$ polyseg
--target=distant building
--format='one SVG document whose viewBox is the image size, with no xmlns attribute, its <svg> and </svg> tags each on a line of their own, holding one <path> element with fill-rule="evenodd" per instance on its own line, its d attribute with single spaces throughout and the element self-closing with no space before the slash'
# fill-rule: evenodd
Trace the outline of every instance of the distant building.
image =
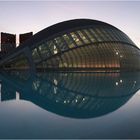
<svg viewBox="0 0 140 140">
<path fill-rule="evenodd" d="M 25 42 L 25 41 L 29 39 L 33 36 L 33 32 L 28 32 L 30 33 L 20 34 L 19 37 L 19 43 L 20 45 Z"/>
<path fill-rule="evenodd" d="M 1 54 L 2 56 L 8 53 L 12 52 L 12 50 L 16 48 L 16 35 L 14 34 L 5 33 L 1 32 Z"/>
</svg>

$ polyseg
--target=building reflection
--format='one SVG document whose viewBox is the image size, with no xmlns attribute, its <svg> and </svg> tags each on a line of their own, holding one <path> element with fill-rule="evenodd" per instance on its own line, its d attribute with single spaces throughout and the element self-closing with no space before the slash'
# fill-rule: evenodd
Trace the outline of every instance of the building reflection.
<svg viewBox="0 0 140 140">
<path fill-rule="evenodd" d="M 16 99 L 17 94 L 20 100 L 26 100 L 30 101 L 35 104 L 44 109 L 60 115 L 75 118 L 91 118 L 101 116 L 107 114 L 116 110 L 126 103 L 140 88 L 140 73 L 93 73 L 38 73 L 35 75 L 31 75 L 23 72 L 23 73 L 16 72 L 12 72 L 9 75 L 5 74 L 0 75 L 1 83 L 1 101 L 6 101 L 12 99 Z"/>
<path fill-rule="evenodd" d="M 9 86 L 6 82 L 2 81 L 1 86 L 2 84 L 1 89 L 1 101 L 5 101 L 15 99 L 16 97 L 16 93 L 15 89 L 11 88 L 13 87 L 7 88 Z"/>
</svg>

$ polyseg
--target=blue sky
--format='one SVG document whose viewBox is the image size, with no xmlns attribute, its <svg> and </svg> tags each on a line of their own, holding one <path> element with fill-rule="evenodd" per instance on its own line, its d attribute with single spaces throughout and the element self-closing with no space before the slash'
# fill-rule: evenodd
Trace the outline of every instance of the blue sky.
<svg viewBox="0 0 140 140">
<path fill-rule="evenodd" d="M 23 33 L 30 31 L 32 31 L 35 33 L 49 26 L 62 21 L 78 18 L 87 18 L 104 21 L 113 25 L 125 32 L 138 46 L 140 49 L 140 15 L 139 17 L 140 9 L 140 1 L 0 1 L 0 32 L 7 32 L 16 34 Z"/>
</svg>

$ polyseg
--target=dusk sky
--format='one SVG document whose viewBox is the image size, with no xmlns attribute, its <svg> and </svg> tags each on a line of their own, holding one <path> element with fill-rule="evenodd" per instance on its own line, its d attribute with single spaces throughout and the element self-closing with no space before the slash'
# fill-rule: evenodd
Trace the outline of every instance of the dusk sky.
<svg viewBox="0 0 140 140">
<path fill-rule="evenodd" d="M 72 1 L 51 1 L 25 1 L 21 2 L 15 1 L 16 2 L 10 1 L 0 1 L 0 32 L 6 32 L 16 34 L 32 31 L 35 33 L 49 26 L 62 21 L 78 18 L 88 18 L 103 21 L 111 24 L 115 26 L 127 34 L 138 46 L 140 49 L 140 15 L 139 17 L 140 11 L 140 1 L 134 1 L 136 2 L 130 1 L 107 1 Z"/>
</svg>

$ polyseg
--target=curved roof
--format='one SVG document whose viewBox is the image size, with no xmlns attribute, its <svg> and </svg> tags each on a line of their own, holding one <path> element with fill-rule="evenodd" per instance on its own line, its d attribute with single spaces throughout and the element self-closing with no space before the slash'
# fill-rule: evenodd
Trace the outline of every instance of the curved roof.
<svg viewBox="0 0 140 140">
<path fill-rule="evenodd" d="M 28 40 L 19 47 L 21 47 L 27 45 L 27 46 L 31 46 L 36 43 L 40 42 L 40 41 L 50 37 L 61 32 L 76 28 L 84 27 L 89 26 L 106 26 L 114 28 L 120 31 L 121 33 L 122 31 L 115 27 L 107 23 L 100 21 L 88 19 L 72 19 L 74 20 L 70 20 L 58 23 L 48 27 L 42 30 L 37 33 L 29 40 Z"/>
<path fill-rule="evenodd" d="M 131 49 L 134 48 L 138 49 L 138 51 L 140 51 L 139 49 L 131 40 L 127 35 L 120 30 L 113 26 L 107 23 L 95 20 L 87 19 L 73 19 L 75 20 L 70 20 L 58 23 L 49 27 L 44 29 L 37 33 L 28 40 L 22 44 L 10 53 L 6 54 L 0 62 L 0 65 L 3 65 L 7 60 L 7 62 L 21 53 L 26 53 L 26 54 L 31 61 L 30 63 L 34 70 L 35 70 L 34 60 L 30 57 L 34 57 L 28 54 L 28 51 L 31 52 L 33 56 L 33 49 L 35 52 L 38 47 L 42 48 L 44 46 L 43 45 L 48 49 L 49 55 L 43 56 L 45 54 L 40 53 L 43 49 L 40 50 L 38 48 L 37 52 L 37 54 L 39 50 L 39 59 L 38 64 L 42 61 L 42 62 L 55 55 L 59 55 L 63 54 L 63 53 L 76 48 L 85 46 L 90 45 L 96 45 L 108 43 L 113 43 L 117 44 L 119 43 L 124 45 L 124 44 L 128 47 L 130 46 Z M 75 40 L 74 36 L 71 35 L 75 35 L 81 43 L 78 44 L 77 40 Z M 60 42 L 64 43 L 63 44 L 63 45 L 59 44 L 58 40 L 57 42 L 57 37 L 60 38 Z M 56 47 L 57 53 L 54 53 L 54 46 Z M 63 36 L 65 35 L 69 38 L 68 40 Z M 85 41 L 83 37 L 87 38 L 87 42 Z M 70 46 L 71 41 L 73 44 L 73 46 Z M 80 33 L 78 32 L 80 29 Z M 82 38 L 81 34 L 83 34 Z M 65 67 L 64 65 L 63 63 L 63 67 Z M 61 61 L 65 62 L 62 60 L 61 60 Z M 54 45 L 49 45 L 52 44 Z"/>
</svg>

